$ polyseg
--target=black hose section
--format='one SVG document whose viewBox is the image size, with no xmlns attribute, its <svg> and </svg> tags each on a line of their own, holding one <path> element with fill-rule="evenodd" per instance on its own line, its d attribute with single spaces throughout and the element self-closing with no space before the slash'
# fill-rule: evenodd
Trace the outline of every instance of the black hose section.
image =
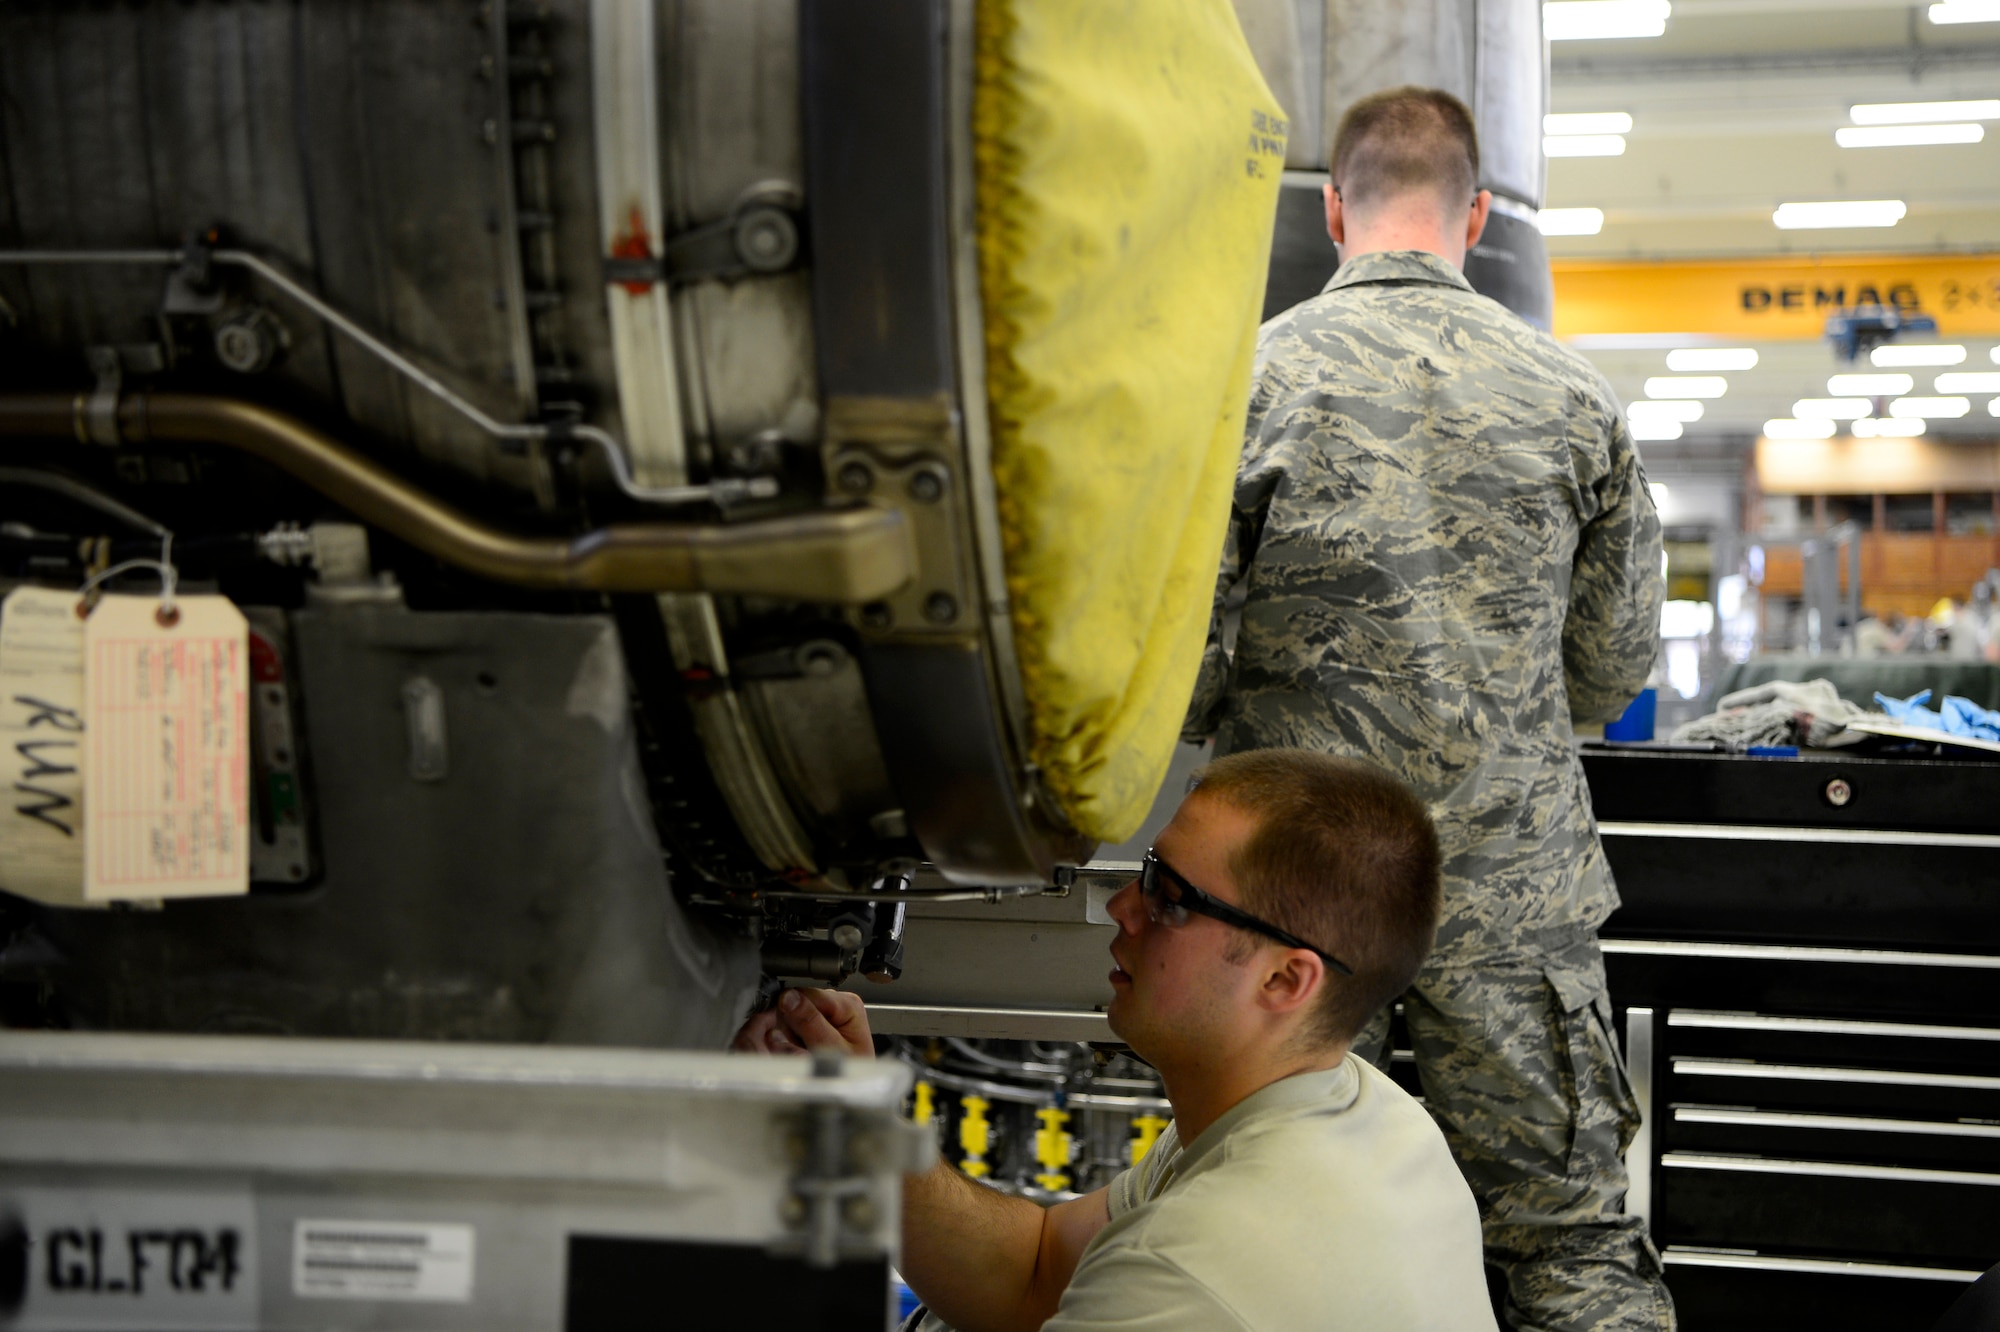
<svg viewBox="0 0 2000 1332">
<path fill-rule="evenodd" d="M 172 534 L 165 526 L 91 486 L 64 474 L 28 468 L 0 466 L 0 486 L 12 485 L 42 489 L 62 496 L 147 535 L 164 539 Z"/>
</svg>

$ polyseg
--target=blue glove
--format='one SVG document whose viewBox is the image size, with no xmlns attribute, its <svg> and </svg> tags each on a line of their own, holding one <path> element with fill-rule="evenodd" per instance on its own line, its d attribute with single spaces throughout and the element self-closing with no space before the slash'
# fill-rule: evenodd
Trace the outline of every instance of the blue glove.
<svg viewBox="0 0 2000 1332">
<path fill-rule="evenodd" d="M 1965 697 L 1947 696 L 1944 701 L 1942 714 L 1945 729 L 1954 735 L 1992 741 L 2000 741 L 2000 713 L 1980 706 Z"/>
<path fill-rule="evenodd" d="M 1891 719 L 1905 725 L 1939 731 L 1947 729 L 1942 714 L 1921 705 L 1930 699 L 1932 691 L 1926 688 L 1905 700 L 1892 699 L 1877 691 L 1874 695 L 1875 701 Z"/>
</svg>

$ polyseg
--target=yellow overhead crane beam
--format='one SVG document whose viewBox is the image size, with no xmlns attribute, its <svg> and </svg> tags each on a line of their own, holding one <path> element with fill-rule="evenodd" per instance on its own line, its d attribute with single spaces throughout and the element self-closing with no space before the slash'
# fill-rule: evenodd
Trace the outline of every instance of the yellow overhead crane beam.
<svg viewBox="0 0 2000 1332">
<path fill-rule="evenodd" d="M 1823 336 L 1826 317 L 1838 309 L 1873 303 L 1933 317 L 1941 338 L 2000 336 L 2000 253 L 1976 254 L 1890 254 L 1775 256 L 1699 261 L 1554 260 L 1554 332 L 1557 337 L 1676 333 L 1755 341 L 1816 340 Z"/>
</svg>

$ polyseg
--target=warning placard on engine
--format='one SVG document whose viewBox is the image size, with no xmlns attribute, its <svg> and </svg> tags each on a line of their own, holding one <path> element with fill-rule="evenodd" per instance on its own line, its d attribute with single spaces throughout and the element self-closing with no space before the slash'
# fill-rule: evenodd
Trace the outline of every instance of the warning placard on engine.
<svg viewBox="0 0 2000 1332">
<path fill-rule="evenodd" d="M 472 1298 L 476 1231 L 468 1224 L 302 1219 L 295 1223 L 293 1253 L 293 1292 L 298 1297 L 398 1301 L 467 1302 Z"/>
</svg>

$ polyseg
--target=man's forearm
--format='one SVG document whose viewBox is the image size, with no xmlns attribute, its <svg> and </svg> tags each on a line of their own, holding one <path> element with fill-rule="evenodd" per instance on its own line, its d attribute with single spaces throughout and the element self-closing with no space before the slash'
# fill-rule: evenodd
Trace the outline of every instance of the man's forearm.
<svg viewBox="0 0 2000 1332">
<path fill-rule="evenodd" d="M 905 1176 L 901 1273 L 936 1314 L 964 1332 L 1007 1332 L 1039 1329 L 1056 1308 L 1085 1247 L 1110 1218 L 1105 1188 L 1048 1209 L 977 1185 L 943 1162 L 925 1174 Z M 856 1056 L 872 1056 L 872 1039 L 863 1003 L 850 993 L 809 988 L 785 991 L 774 1009 L 751 1018 L 737 1035 L 737 1049 L 782 1052 L 832 1048 Z"/>
<path fill-rule="evenodd" d="M 942 1161 L 927 1173 L 905 1177 L 900 1271 L 907 1283 L 932 1311 L 961 1332 L 1008 1332 L 1018 1328 L 1037 1329 L 1055 1307 L 1036 1279 L 1043 1242 L 1044 1210 L 1034 1203 L 982 1187 Z"/>
</svg>

